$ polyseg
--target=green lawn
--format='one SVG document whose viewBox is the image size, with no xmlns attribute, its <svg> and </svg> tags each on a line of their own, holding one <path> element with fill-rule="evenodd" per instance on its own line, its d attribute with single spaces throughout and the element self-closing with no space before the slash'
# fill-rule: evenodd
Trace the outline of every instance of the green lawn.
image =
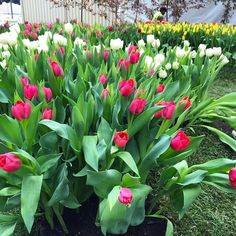
<svg viewBox="0 0 236 236">
<path fill-rule="evenodd" d="M 224 193 L 212 187 L 207 186 L 203 186 L 203 192 L 189 210 L 181 221 L 178 221 L 176 217 L 172 215 L 172 221 L 174 222 L 175 232 L 176 236 L 214 236 L 230 236 L 236 235 L 235 231 L 236 221 L 236 196 L 231 194 Z M 198 130 L 197 133 L 200 134 L 204 133 L 206 136 L 198 151 L 193 155 L 189 161 L 189 164 L 201 163 L 213 159 L 220 157 L 224 157 L 236 159 L 236 153 L 223 143 L 213 134 L 205 130 Z M 231 92 L 236 92 L 236 68 L 229 66 L 222 70 L 217 80 L 211 89 L 210 95 L 215 98 L 217 98 Z"/>
</svg>

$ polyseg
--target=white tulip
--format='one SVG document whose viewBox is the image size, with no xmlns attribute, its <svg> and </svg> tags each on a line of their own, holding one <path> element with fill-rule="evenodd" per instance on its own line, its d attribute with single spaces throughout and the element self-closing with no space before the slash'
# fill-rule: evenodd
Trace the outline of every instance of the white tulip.
<svg viewBox="0 0 236 236">
<path fill-rule="evenodd" d="M 185 50 L 180 48 L 181 47 L 177 47 L 176 50 L 176 56 L 177 58 L 181 58 L 185 56 Z"/>
<path fill-rule="evenodd" d="M 147 35 L 147 42 L 148 44 L 152 44 L 155 39 L 155 36 L 153 35 Z"/>
<path fill-rule="evenodd" d="M 197 54 L 198 53 L 194 50 L 190 52 L 190 57 L 192 58 L 196 58 Z"/>
<path fill-rule="evenodd" d="M 190 46 L 190 42 L 188 40 L 184 40 L 183 44 L 184 42 L 184 47 L 189 47 Z"/>
<path fill-rule="evenodd" d="M 202 44 L 201 43 L 198 47 L 199 50 L 206 50 L 207 46 L 208 45 Z"/>
<path fill-rule="evenodd" d="M 160 45 L 160 40 L 159 39 L 156 39 L 152 42 L 152 46 L 158 48 Z"/>
<path fill-rule="evenodd" d="M 124 41 L 123 41 L 119 38 L 115 39 L 111 39 L 110 41 L 110 45 L 111 49 L 116 50 L 122 49 L 124 44 Z"/>
<path fill-rule="evenodd" d="M 139 52 L 140 54 L 140 56 L 145 52 L 143 48 L 141 48 Z"/>
<path fill-rule="evenodd" d="M 179 63 L 176 61 L 172 63 L 172 67 L 174 70 L 178 70 L 179 68 Z"/>
<path fill-rule="evenodd" d="M 74 45 L 81 47 L 87 44 L 86 43 L 84 40 L 77 37 L 74 42 Z"/>
<path fill-rule="evenodd" d="M 224 65 L 228 63 L 229 63 L 229 62 L 228 58 L 224 55 L 221 55 L 220 58 L 222 64 Z"/>
<path fill-rule="evenodd" d="M 165 70 L 161 69 L 160 69 L 159 73 L 159 77 L 162 78 L 166 78 L 167 76 L 167 72 Z"/>
<path fill-rule="evenodd" d="M 232 136 L 236 139 L 236 131 L 234 129 L 232 132 Z"/>
<path fill-rule="evenodd" d="M 15 24 L 13 25 L 8 29 L 12 32 L 17 32 L 15 33 L 19 34 L 21 30 L 19 24 Z"/>
<path fill-rule="evenodd" d="M 206 49 L 206 56 L 208 57 L 212 57 L 214 52 L 212 48 L 208 48 L 210 49 Z"/>
<path fill-rule="evenodd" d="M 166 71 L 167 70 L 170 70 L 172 66 L 171 63 L 167 63 L 165 66 Z"/>
<path fill-rule="evenodd" d="M 144 62 L 145 66 L 147 66 L 148 68 L 152 68 L 151 67 L 153 63 L 153 58 L 149 56 L 146 56 Z"/>
<path fill-rule="evenodd" d="M 145 47 L 146 44 L 145 43 L 143 39 L 138 41 L 138 46 L 141 47 Z"/>
<path fill-rule="evenodd" d="M 54 34 L 53 39 L 54 44 L 62 46 L 66 46 L 67 44 L 67 38 L 63 37 L 63 36 L 58 34 Z"/>
<path fill-rule="evenodd" d="M 49 50 L 48 45 L 46 44 L 40 44 L 37 50 L 38 50 L 39 54 L 42 50 L 44 52 L 48 52 Z"/>
<path fill-rule="evenodd" d="M 220 56 L 222 54 L 222 50 L 221 47 L 213 47 L 213 52 L 214 56 Z"/>
<path fill-rule="evenodd" d="M 205 56 L 205 50 L 201 50 L 199 54 L 200 58 L 201 58 Z"/>
<path fill-rule="evenodd" d="M 7 64 L 6 65 L 6 60 L 2 60 L 4 61 L 0 62 L 0 66 L 4 69 L 5 69 Z"/>
<path fill-rule="evenodd" d="M 154 57 L 154 61 L 160 64 L 162 64 L 164 62 L 165 58 L 166 57 L 162 54 L 158 54 Z"/>
<path fill-rule="evenodd" d="M 69 34 L 73 32 L 73 25 L 70 23 L 66 23 L 64 26 L 64 28 L 65 32 L 69 33 Z"/>
<path fill-rule="evenodd" d="M 11 55 L 12 54 L 8 51 L 3 51 L 2 53 L 2 57 L 5 59 L 9 58 Z"/>
</svg>

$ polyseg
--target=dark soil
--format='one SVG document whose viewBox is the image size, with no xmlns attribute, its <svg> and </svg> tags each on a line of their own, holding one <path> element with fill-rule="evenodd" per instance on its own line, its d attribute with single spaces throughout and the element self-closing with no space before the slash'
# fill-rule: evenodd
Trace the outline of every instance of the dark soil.
<svg viewBox="0 0 236 236">
<path fill-rule="evenodd" d="M 96 197 L 92 197 L 80 207 L 78 212 L 74 210 L 65 210 L 63 218 L 68 228 L 69 232 L 68 236 L 104 236 L 101 232 L 100 228 L 95 225 L 96 218 L 96 214 L 98 207 L 98 200 Z M 145 219 L 144 223 L 138 226 L 130 227 L 128 231 L 124 236 L 146 236 L 144 235 L 151 236 L 164 236 L 166 228 L 166 221 L 161 219 L 151 218 L 150 217 Z M 58 224 L 53 231 L 49 228 L 48 224 L 43 220 L 38 236 L 65 236 L 61 229 Z M 110 233 L 108 236 L 112 236 Z"/>
</svg>

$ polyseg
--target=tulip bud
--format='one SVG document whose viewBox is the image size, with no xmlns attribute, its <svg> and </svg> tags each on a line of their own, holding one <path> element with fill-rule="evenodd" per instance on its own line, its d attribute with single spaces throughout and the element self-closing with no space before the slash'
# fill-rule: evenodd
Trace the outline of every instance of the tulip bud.
<svg viewBox="0 0 236 236">
<path fill-rule="evenodd" d="M 102 85 L 103 85 L 107 82 L 108 78 L 107 79 L 106 75 L 101 75 L 99 79 Z"/>
<path fill-rule="evenodd" d="M 118 197 L 118 199 L 120 202 L 121 203 L 127 205 L 129 205 L 132 201 L 133 197 L 132 195 L 132 191 L 130 189 L 126 188 L 121 188 L 120 193 Z"/>
<path fill-rule="evenodd" d="M 35 85 L 28 85 L 30 84 L 24 86 L 24 97 L 29 100 L 32 100 L 34 96 L 37 100 L 38 96 L 38 87 Z"/>
<path fill-rule="evenodd" d="M 108 60 L 110 51 L 109 50 L 105 50 L 104 53 L 104 60 L 107 61 Z"/>
<path fill-rule="evenodd" d="M 23 87 L 26 87 L 24 86 L 28 85 L 28 78 L 26 77 L 21 77 L 21 82 Z"/>
<path fill-rule="evenodd" d="M 103 89 L 102 94 L 102 99 L 105 100 L 108 94 L 110 97 L 110 91 L 106 88 L 107 89 Z"/>
<path fill-rule="evenodd" d="M 121 80 L 119 84 L 119 91 L 122 96 L 129 96 L 132 92 L 134 88 L 134 80 L 132 79 L 128 79 L 130 80 Z"/>
<path fill-rule="evenodd" d="M 140 57 L 140 53 L 138 52 L 132 52 L 130 55 L 130 62 L 131 64 L 135 64 L 138 63 Z"/>
<path fill-rule="evenodd" d="M 45 110 L 44 110 L 42 115 L 42 119 L 45 119 L 52 120 L 53 116 L 53 110 L 49 108 L 45 108 Z"/>
<path fill-rule="evenodd" d="M 236 188 L 236 168 L 232 168 L 229 172 L 229 177 L 230 185 L 234 188 Z"/>
<path fill-rule="evenodd" d="M 124 59 L 120 59 L 118 62 L 118 66 L 120 69 L 121 72 L 123 68 L 125 68 L 127 72 L 129 70 L 130 62 L 129 60 Z"/>
<path fill-rule="evenodd" d="M 159 118 L 161 117 L 165 119 L 172 119 L 173 115 L 174 115 L 175 109 L 176 106 L 174 102 L 165 102 L 164 100 L 164 102 L 157 104 L 154 105 L 157 106 L 164 106 L 165 108 L 163 110 L 156 112 L 154 116 L 155 118 Z"/>
<path fill-rule="evenodd" d="M 188 136 L 181 130 L 180 130 L 172 140 L 170 145 L 173 150 L 178 151 L 182 151 L 186 149 L 189 145 L 190 144 L 190 140 Z"/>
<path fill-rule="evenodd" d="M 25 103 L 21 101 L 17 101 L 14 106 L 12 106 L 11 110 L 12 114 L 16 119 L 21 121 L 22 120 L 26 119 L 30 116 L 31 112 L 31 108 L 30 103 L 27 102 Z"/>
<path fill-rule="evenodd" d="M 157 91 L 156 89 L 157 93 L 160 93 L 164 91 L 165 87 L 165 85 L 164 84 L 160 84 L 159 86 L 158 84 Z"/>
<path fill-rule="evenodd" d="M 191 105 L 191 101 L 188 96 L 185 96 L 179 103 L 179 105 L 184 104 L 185 104 L 184 110 L 185 108 L 185 110 L 188 109 Z"/>
<path fill-rule="evenodd" d="M 43 91 L 45 95 L 45 99 L 46 97 L 47 102 L 50 102 L 52 98 L 52 90 L 50 88 L 44 87 L 43 86 Z"/>
<path fill-rule="evenodd" d="M 16 171 L 21 167 L 22 163 L 20 158 L 14 154 L 8 153 L 4 153 L 6 154 L 0 154 L 0 169 L 1 167 L 4 171 L 8 172 L 12 172 Z"/>
<path fill-rule="evenodd" d="M 120 132 L 116 132 L 114 136 L 114 143 L 117 145 L 115 146 L 121 147 L 125 147 L 129 139 L 129 136 L 127 132 L 126 131 L 122 131 Z"/>
<path fill-rule="evenodd" d="M 61 76 L 59 77 L 64 77 L 64 72 L 60 65 L 56 62 L 55 61 L 51 61 L 50 64 L 54 74 L 54 76 L 58 77 Z"/>
<path fill-rule="evenodd" d="M 138 49 L 138 47 L 134 45 L 130 45 L 128 48 L 128 54 L 130 54 L 136 52 Z"/>
<path fill-rule="evenodd" d="M 143 112 L 144 109 L 146 105 L 146 101 L 145 99 L 137 98 L 133 100 L 130 105 L 129 108 L 130 113 L 137 115 Z"/>
</svg>

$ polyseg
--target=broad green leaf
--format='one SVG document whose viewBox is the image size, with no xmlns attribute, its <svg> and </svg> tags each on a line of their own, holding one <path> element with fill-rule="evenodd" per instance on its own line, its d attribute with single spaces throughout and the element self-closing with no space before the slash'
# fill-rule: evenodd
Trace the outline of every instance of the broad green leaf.
<svg viewBox="0 0 236 236">
<path fill-rule="evenodd" d="M 46 172 L 47 170 L 56 165 L 62 154 L 49 154 L 47 155 L 41 156 L 37 158 L 37 160 L 40 166 L 41 172 L 42 173 Z"/>
<path fill-rule="evenodd" d="M 220 172 L 224 172 L 228 171 L 236 165 L 236 160 L 233 160 L 225 158 L 221 158 L 219 159 L 211 160 L 205 163 L 191 166 L 190 170 L 195 170 L 199 169 L 208 171 L 210 173 Z"/>
<path fill-rule="evenodd" d="M 99 155 L 97 149 L 97 136 L 84 136 L 82 141 L 83 151 L 86 163 L 90 166 L 95 170 L 98 171 L 98 165 Z"/>
<path fill-rule="evenodd" d="M 20 130 L 21 130 L 19 125 L 18 121 L 11 118 L 5 115 L 0 115 L 0 124 L 5 124 L 0 126 L 0 140 L 14 144 L 20 147 L 22 146 L 22 138 Z"/>
<path fill-rule="evenodd" d="M 226 144 L 230 147 L 235 151 L 236 151 L 236 140 L 232 138 L 228 135 L 221 131 L 215 128 L 208 126 L 202 125 L 202 127 L 204 127 L 216 134 L 222 142 Z"/>
<path fill-rule="evenodd" d="M 0 196 L 10 196 L 20 193 L 21 190 L 19 188 L 15 187 L 7 187 L 0 190 Z"/>
<path fill-rule="evenodd" d="M 139 172 L 135 162 L 133 158 L 130 154 L 129 152 L 120 152 L 115 155 L 117 156 L 123 160 L 131 170 L 139 176 Z"/>
<path fill-rule="evenodd" d="M 184 215 L 186 211 L 192 204 L 200 194 L 201 193 L 201 189 L 200 185 L 191 185 L 186 187 L 185 186 L 182 190 L 183 192 L 183 196 L 184 202 L 183 207 L 179 213 L 179 218 L 181 219 Z"/>
<path fill-rule="evenodd" d="M 52 196 L 49 201 L 48 204 L 49 208 L 50 207 L 59 202 L 68 198 L 69 196 L 69 181 L 67 177 L 68 173 L 67 167 L 66 164 L 62 164 L 59 168 L 57 174 L 56 179 L 54 182 L 54 188 Z"/>
<path fill-rule="evenodd" d="M 75 131 L 68 125 L 64 124 L 61 124 L 57 122 L 50 120 L 43 120 L 39 123 L 46 126 L 57 133 L 57 135 L 65 139 L 69 140 L 72 148 L 77 151 L 80 149 L 79 145 L 78 138 Z"/>
<path fill-rule="evenodd" d="M 39 106 L 34 107 L 32 112 L 28 120 L 27 127 L 27 138 L 26 136 L 27 145 L 31 147 L 35 142 L 36 138 L 37 131 L 38 125 L 38 123 L 40 119 L 40 114 L 41 116 L 40 110 L 42 106 L 42 104 L 37 105 Z"/>
<path fill-rule="evenodd" d="M 13 235 L 15 229 L 16 223 L 17 225 L 18 216 L 12 215 L 6 215 L 0 214 L 0 235 L 3 236 L 9 236 Z"/>
<path fill-rule="evenodd" d="M 43 179 L 43 175 L 39 176 L 26 176 L 24 177 L 22 182 L 21 199 L 21 214 L 27 229 L 30 234 L 34 221 L 34 216 L 38 207 L 38 203 L 40 198 L 41 188 Z"/>
<path fill-rule="evenodd" d="M 162 135 L 157 141 L 150 151 L 144 158 L 139 168 L 142 179 L 143 180 L 145 180 L 150 170 L 154 166 L 155 162 L 159 157 L 162 154 L 169 148 L 171 140 L 171 137 L 167 135 Z"/>
<path fill-rule="evenodd" d="M 213 173 L 215 174 L 211 174 L 207 176 L 206 176 L 203 182 L 204 183 L 211 185 L 225 192 L 230 193 L 236 194 L 236 189 L 232 188 L 230 185 L 229 178 L 228 174 L 218 173 Z"/>
<path fill-rule="evenodd" d="M 159 106 L 158 108 L 157 106 L 155 107 L 150 108 L 139 115 L 137 117 L 133 122 L 131 126 L 128 129 L 128 133 L 131 138 L 134 135 L 144 127 L 151 119 L 154 114 L 163 108 Z"/>
<path fill-rule="evenodd" d="M 86 184 L 94 187 L 94 190 L 97 195 L 102 198 L 106 198 L 111 191 L 114 187 L 115 186 L 119 185 L 121 181 L 121 173 L 116 170 L 111 169 L 109 170 L 97 172 L 87 170 L 87 180 Z"/>
</svg>

